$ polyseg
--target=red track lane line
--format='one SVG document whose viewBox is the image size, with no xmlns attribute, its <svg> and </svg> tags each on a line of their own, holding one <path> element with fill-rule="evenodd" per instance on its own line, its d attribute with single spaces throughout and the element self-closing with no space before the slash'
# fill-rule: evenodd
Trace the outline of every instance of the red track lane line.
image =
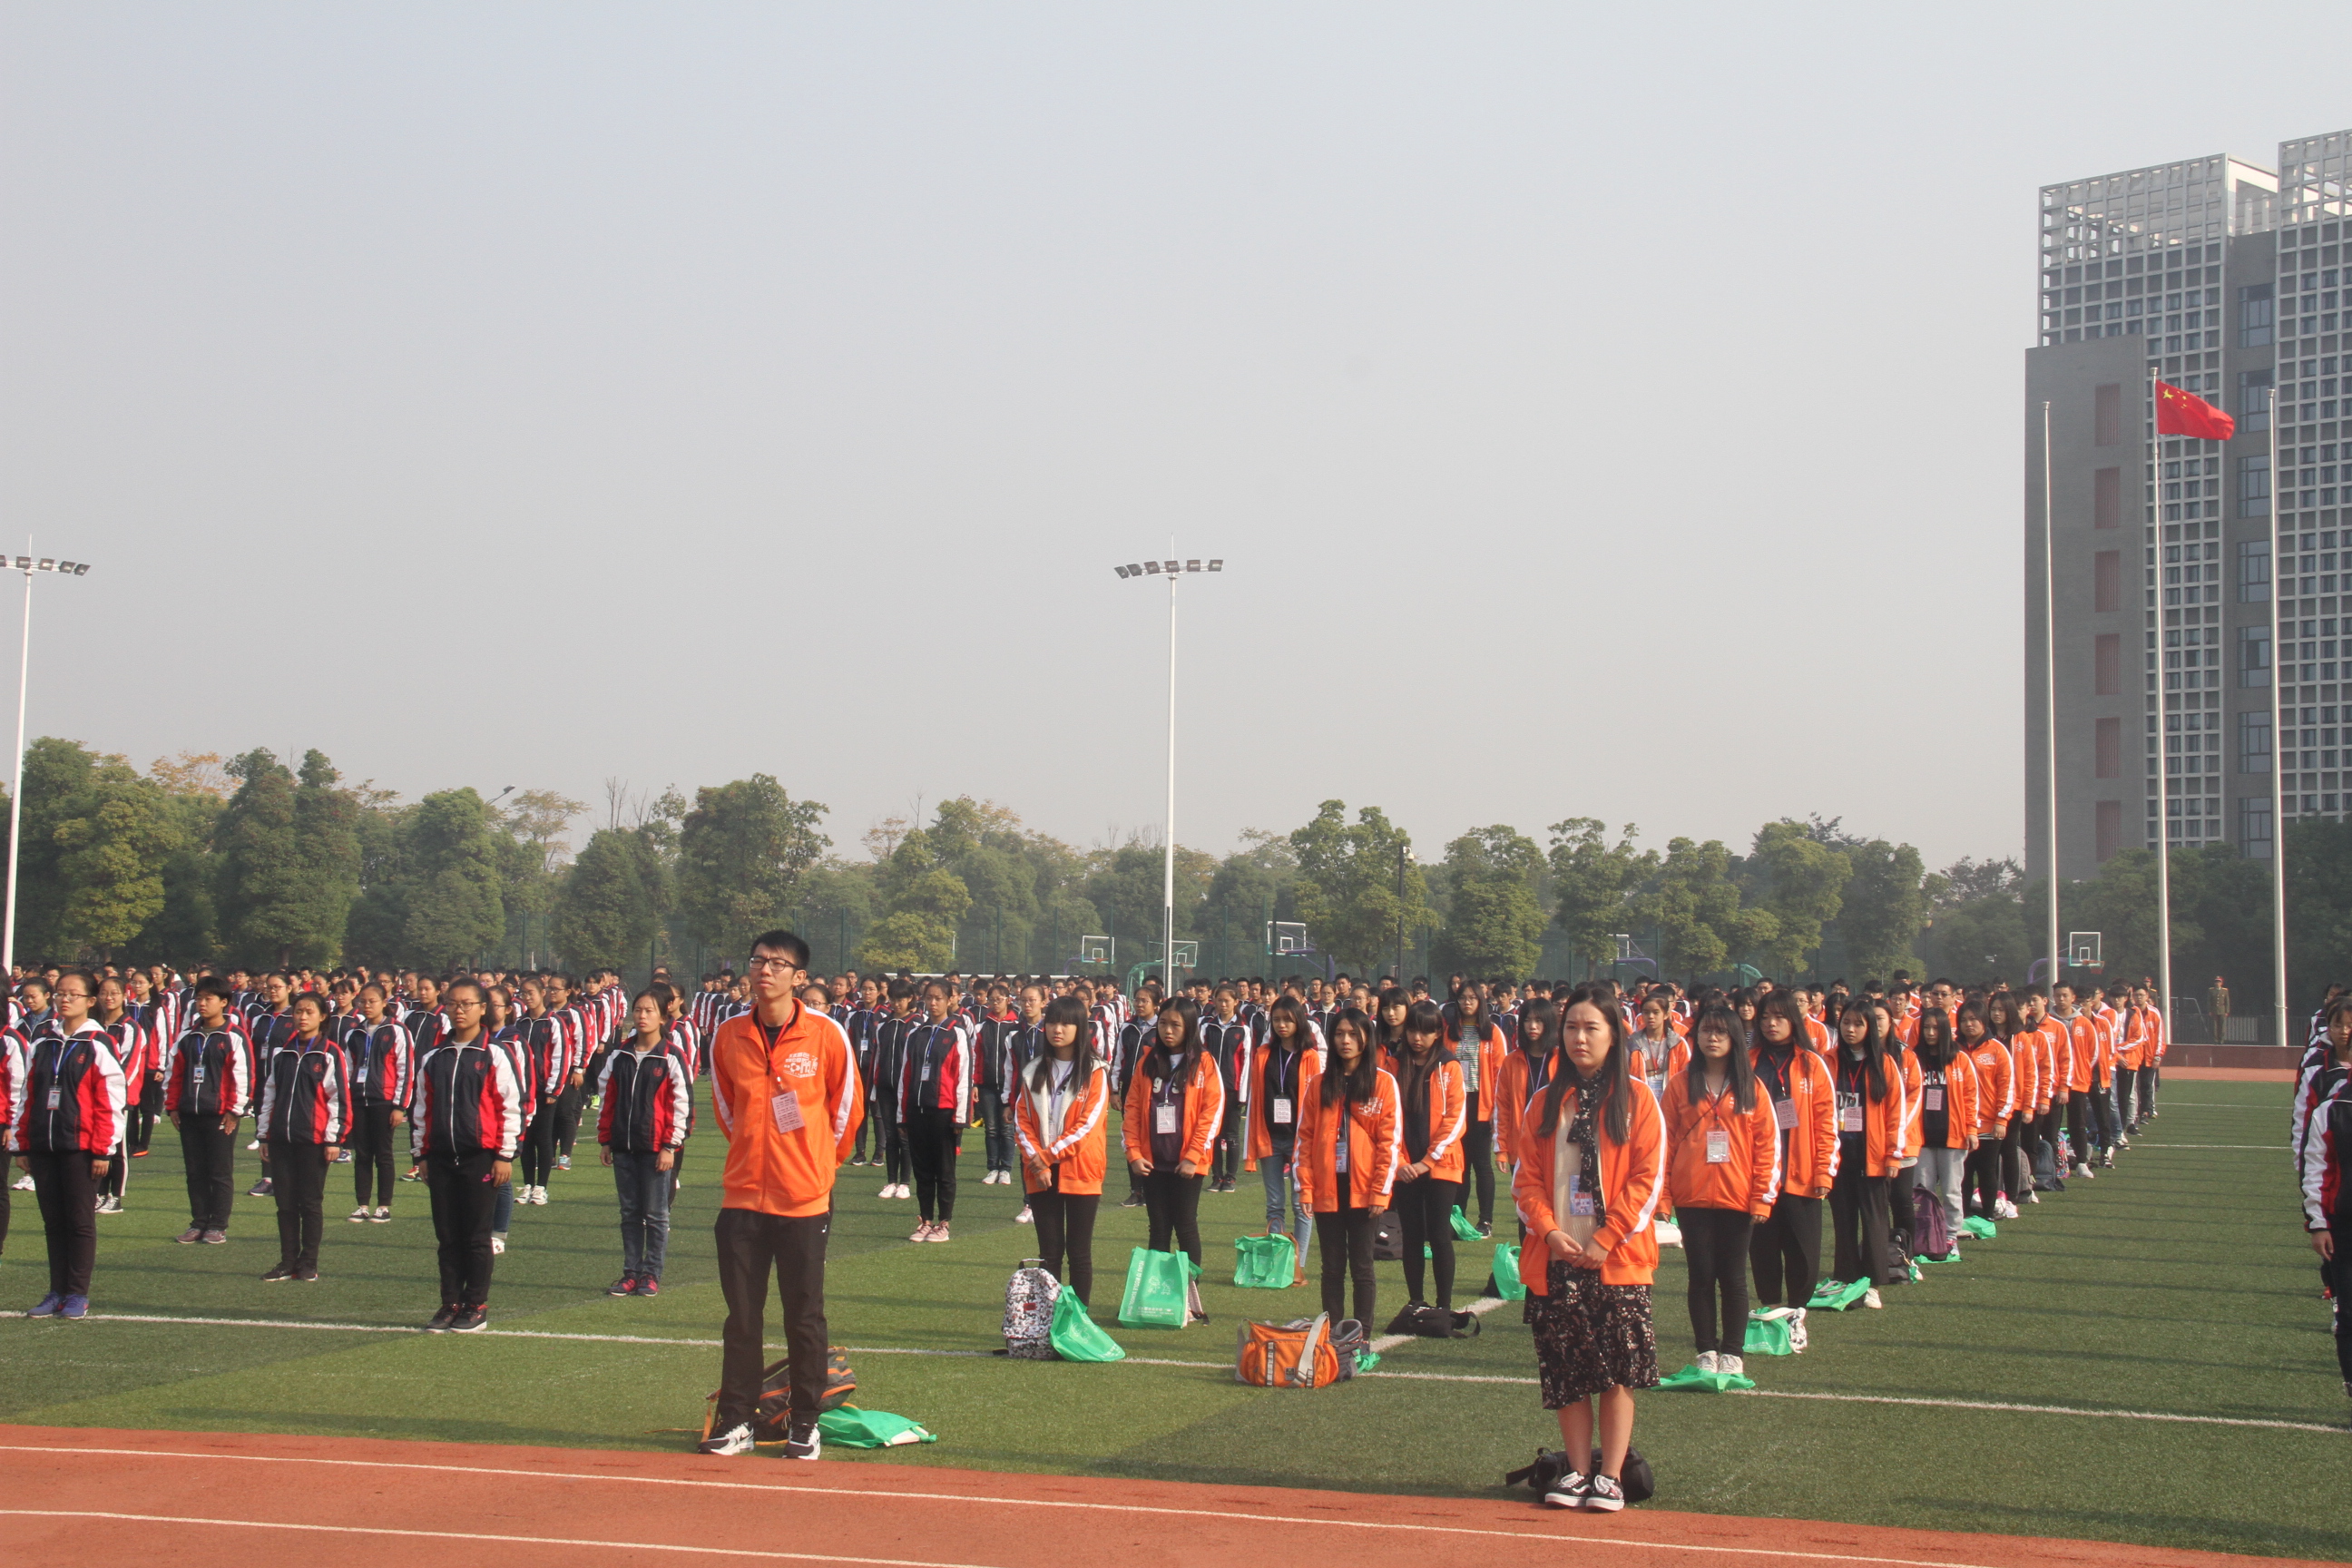
<svg viewBox="0 0 2352 1568">
<path fill-rule="evenodd" d="M 35 1453 L 52 1458 L 66 1452 L 120 1458 L 176 1458 L 421 1471 L 474 1476 L 502 1476 L 539 1480 L 558 1479 L 855 1499 L 903 1504 L 913 1501 L 1012 1508 L 1055 1509 L 1131 1516 L 1154 1516 L 1302 1526 L 1324 1531 L 1339 1529 L 1616 1547 L 1634 1550 L 1822 1563 L 1875 1564 L 1889 1568 L 1999 1568 L 1994 1564 L 1845 1552 L 1811 1552 L 1748 1546 L 1724 1546 L 1594 1535 L 1560 1536 L 1558 1532 L 1270 1514 L 1238 1515 L 1229 1510 L 975 1495 L 936 1490 L 907 1491 L 791 1483 L 774 1484 L 422 1463 L 418 1462 L 99 1447 L 67 1447 L 0 1445 L 0 1452 Z"/>
<path fill-rule="evenodd" d="M 662 1542 L 622 1542 L 460 1531 L 445 1531 L 365 1525 L 341 1525 L 71 1510 L 37 1510 L 0 1508 L 0 1517 L 86 1520 L 273 1531 L 335 1533 L 386 1537 L 711 1555 L 773 1561 L 851 1563 L 869 1568 L 982 1568 L 978 1565 L 918 1560 L 705 1546 Z"/>
</svg>

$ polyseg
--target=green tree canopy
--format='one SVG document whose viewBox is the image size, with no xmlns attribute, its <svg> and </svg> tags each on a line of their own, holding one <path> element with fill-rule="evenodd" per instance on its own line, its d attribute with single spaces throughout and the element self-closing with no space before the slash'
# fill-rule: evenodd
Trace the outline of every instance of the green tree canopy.
<svg viewBox="0 0 2352 1568">
<path fill-rule="evenodd" d="M 480 796 L 472 787 L 425 795 L 406 824 L 408 886 L 402 938 L 405 952 L 421 964 L 443 971 L 498 946 L 507 928 L 501 895 L 500 837 Z"/>
<path fill-rule="evenodd" d="M 1914 945 L 1925 926 L 1927 911 L 1921 858 L 1915 847 L 1874 838 L 1847 851 L 1853 870 L 1836 922 L 1846 947 L 1848 967 L 1857 983 L 1869 978 L 1889 983 L 1897 972 L 1919 977 L 1921 967 Z"/>
<path fill-rule="evenodd" d="M 1398 892 L 1401 853 L 1410 847 L 1410 836 L 1390 823 L 1379 806 L 1361 806 L 1353 824 L 1347 821 L 1345 803 L 1337 799 L 1322 802 L 1315 818 L 1289 835 L 1298 868 L 1295 890 L 1296 909 L 1318 949 L 1360 971 L 1377 970 L 1383 953 L 1393 953 L 1401 923 L 1408 936 L 1438 923 L 1428 903 L 1426 879 L 1419 865 L 1405 861 L 1402 900 Z"/>
<path fill-rule="evenodd" d="M 646 954 L 657 929 L 657 911 L 645 882 L 646 849 L 633 831 L 607 828 L 594 832 L 570 868 L 552 912 L 552 936 L 558 951 L 576 969 L 608 967 L 617 970 Z"/>
<path fill-rule="evenodd" d="M 1823 923 L 1837 918 L 1852 868 L 1847 853 L 1822 842 L 1808 825 L 1786 819 L 1767 824 L 1758 831 L 1747 865 L 1746 901 L 1770 917 L 1770 929 L 1735 947 L 1753 949 L 1783 975 L 1805 969 L 1810 956 L 1821 948 Z"/>
<path fill-rule="evenodd" d="M 689 932 L 716 952 L 741 959 L 758 933 L 783 923 L 801 879 L 820 858 L 831 841 L 817 829 L 828 808 L 815 802 L 793 800 L 774 776 L 759 773 L 721 786 L 699 788 L 678 829 L 676 900 Z"/>
<path fill-rule="evenodd" d="M 1546 919 L 1534 889 L 1546 864 L 1534 841 L 1506 825 L 1496 825 L 1464 835 L 1448 845 L 1444 868 L 1449 896 L 1445 921 L 1433 950 L 1436 967 L 1479 977 L 1524 978 L 1532 976 L 1540 959 Z"/>
<path fill-rule="evenodd" d="M 1615 937 L 1633 922 L 1627 901 L 1634 889 L 1659 868 L 1657 853 L 1635 849 L 1636 826 L 1628 823 L 1615 844 L 1609 843 L 1603 822 L 1589 817 L 1569 819 L 1550 826 L 1549 858 L 1553 878 L 1554 921 L 1571 952 L 1591 969 L 1611 963 L 1616 955 Z"/>
</svg>

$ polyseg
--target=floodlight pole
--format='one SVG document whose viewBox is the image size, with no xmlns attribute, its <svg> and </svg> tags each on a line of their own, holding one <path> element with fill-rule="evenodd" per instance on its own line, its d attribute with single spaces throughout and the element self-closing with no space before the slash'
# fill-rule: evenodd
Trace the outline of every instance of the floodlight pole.
<svg viewBox="0 0 2352 1568">
<path fill-rule="evenodd" d="M 35 570 L 59 571 L 77 576 L 87 573 L 89 565 L 38 560 L 31 554 L 32 542 L 28 537 L 27 554 L 16 558 L 16 566 L 24 573 L 25 585 L 14 771 L 10 802 L 10 828 L 5 902 L 5 921 L 0 921 L 0 982 L 13 983 L 25 769 L 24 765 L 29 659 L 29 627 Z"/>
<path fill-rule="evenodd" d="M 1168 574 L 1169 620 L 1167 785 L 1163 853 L 1163 953 L 1162 980 L 1169 996 L 1174 994 L 1173 961 L 1173 889 L 1177 745 L 1176 711 L 1177 642 L 1176 602 L 1177 574 Z M 1171 537 L 1170 551 L 1172 565 L 1174 542 Z"/>
</svg>

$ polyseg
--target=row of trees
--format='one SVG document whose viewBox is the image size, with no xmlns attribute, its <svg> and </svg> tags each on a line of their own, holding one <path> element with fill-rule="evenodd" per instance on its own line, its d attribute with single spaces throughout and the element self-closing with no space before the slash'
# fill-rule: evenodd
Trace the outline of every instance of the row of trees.
<svg viewBox="0 0 2352 1568">
<path fill-rule="evenodd" d="M 809 931 L 821 966 L 1028 971 L 1071 968 L 1085 937 L 1114 938 L 1121 970 L 1159 957 L 1163 857 L 1149 833 L 1084 849 L 1029 828 L 1006 806 L 957 796 L 921 819 L 886 818 L 846 857 L 823 831 L 828 811 L 764 773 L 684 795 L 608 785 L 601 818 L 572 848 L 589 805 L 547 790 L 446 789 L 413 802 L 341 776 L 324 754 L 181 755 L 141 770 L 69 741 L 44 737 L 26 752 L 19 953 L 321 965 L 348 961 L 438 967 L 477 960 L 640 969 L 654 958 L 704 967 L 739 958 L 756 931 L 783 921 Z M 1963 861 L 1930 874 L 1913 846 L 1847 833 L 1838 820 L 1770 821 L 1738 852 L 1720 841 L 1673 837 L 1658 849 L 1591 817 L 1555 822 L 1541 843 L 1507 824 L 1465 831 L 1426 863 L 1381 808 L 1330 801 L 1289 833 L 1251 832 L 1225 857 L 1178 847 L 1176 929 L 1213 973 L 1264 973 L 1267 921 L 1303 922 L 1322 962 L 1365 973 L 1393 961 L 1402 936 L 1415 970 L 1575 978 L 1623 963 L 1674 976 L 2022 977 L 2041 951 L 2042 892 L 2010 861 Z M 2255 975 L 2268 968 L 2266 868 L 2217 848 L 2177 854 L 2172 866 L 2175 961 L 2192 972 Z M 2288 837 L 2296 959 L 2341 952 L 2352 930 L 2352 826 L 2297 823 Z M 2066 928 L 2103 931 L 2111 971 L 2154 972 L 2153 858 L 2135 850 L 2061 892 Z"/>
</svg>

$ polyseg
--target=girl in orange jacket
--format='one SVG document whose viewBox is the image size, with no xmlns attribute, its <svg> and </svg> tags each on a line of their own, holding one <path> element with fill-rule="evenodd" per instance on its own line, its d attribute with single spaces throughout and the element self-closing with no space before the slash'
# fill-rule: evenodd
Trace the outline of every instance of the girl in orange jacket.
<svg viewBox="0 0 2352 1568">
<path fill-rule="evenodd" d="M 1955 1237 L 1961 1232 L 1964 1216 L 1962 1187 L 1966 1160 L 1976 1146 L 1978 1084 L 1973 1058 L 1958 1047 L 1948 1014 L 1932 1005 L 1920 1013 L 1916 1052 L 1921 1075 L 1918 1120 L 1920 1144 L 1914 1189 L 1944 1206 L 1948 1232 Z"/>
<path fill-rule="evenodd" d="M 1629 1042 L 1633 1053 L 1633 1068 L 1651 1088 L 1654 1095 L 1663 1096 L 1668 1076 L 1673 1071 L 1675 1047 L 1683 1042 L 1671 1026 L 1672 1013 L 1664 992 L 1654 993 L 1642 1003 L 1638 1015 L 1639 1027 Z"/>
<path fill-rule="evenodd" d="M 1276 998 L 1267 1010 L 1267 1039 L 1249 1049 L 1246 1070 L 1251 1089 L 1245 1108 L 1248 1130 L 1244 1172 L 1258 1171 L 1262 1177 L 1268 1235 L 1287 1234 L 1292 1237 L 1300 1281 L 1313 1235 L 1312 1214 L 1297 1186 L 1293 1168 L 1302 1107 L 1322 1068 L 1323 1055 L 1313 1037 L 1305 1005 L 1288 995 Z"/>
<path fill-rule="evenodd" d="M 1016 1074 L 1014 1091 L 1014 1142 L 1021 1160 L 1028 1205 L 1035 1225 L 1038 1254 L 1046 1268 L 1089 1306 L 1093 1272 L 1091 1244 L 1107 1163 L 1109 1079 L 1091 1042 L 1092 1024 L 1084 1003 L 1073 995 L 1049 1002 L 1043 1016 L 1044 1049 Z"/>
<path fill-rule="evenodd" d="M 1687 1301 L 1700 1370 L 1740 1374 L 1748 1303 L 1746 1278 L 1753 1224 L 1769 1215 L 1778 1186 L 1779 1142 L 1769 1100 L 1759 1094 L 1737 1017 L 1719 1003 L 1704 1008 L 1692 1030 L 1697 1051 L 1691 1065 L 1670 1077 L 1662 1102 L 1668 1152 L 1668 1194 L 1681 1230 L 1688 1271 Z M 1717 1290 L 1722 1303 L 1720 1339 L 1717 1313 Z"/>
<path fill-rule="evenodd" d="M 1563 1058 L 1550 1081 L 1526 1110 L 1513 1193 L 1531 1238 L 1521 1251 L 1521 1279 L 1528 1290 L 1523 1312 L 1534 1338 L 1544 1406 L 1558 1412 L 1566 1453 L 1577 1462 L 1594 1452 L 1597 1397 L 1599 1473 L 1567 1470 L 1545 1495 L 1549 1505 L 1614 1512 L 1624 1505 L 1621 1476 L 1634 1422 L 1633 1390 L 1658 1381 L 1650 1290 L 1658 1258 L 1653 1221 L 1665 1184 L 1665 1131 L 1656 1099 L 1630 1068 L 1626 1026 L 1603 990 L 1588 984 L 1572 991 L 1560 1019 Z"/>
<path fill-rule="evenodd" d="M 1976 1131 L 1978 1142 L 1969 1157 L 1963 1184 L 1964 1206 L 1989 1218 L 2000 1217 L 2000 1211 L 2007 1206 L 2002 1171 L 2004 1149 L 2011 1131 L 2014 1081 L 2012 1060 L 2007 1046 L 1998 1037 L 1983 1005 L 1971 1001 L 1962 1003 L 1956 1015 L 1956 1031 L 1961 1049 L 1969 1055 L 1979 1083 Z"/>
<path fill-rule="evenodd" d="M 1751 1062 L 1772 1106 L 1780 1148 L 1780 1188 L 1769 1216 L 1757 1226 L 1751 1243 L 1751 1268 L 1759 1307 L 1769 1315 L 1791 1320 L 1791 1345 L 1801 1351 L 1806 1342 L 1805 1311 L 1820 1274 L 1823 1201 L 1832 1190 L 1839 1150 L 1831 1064 L 1809 1045 L 1801 1005 L 1792 991 L 1775 991 L 1759 1005 Z"/>
<path fill-rule="evenodd" d="M 1402 1221 L 1404 1274 L 1411 1305 L 1428 1304 L 1423 1292 L 1423 1247 L 1428 1248 L 1435 1278 L 1436 1306 L 1450 1310 L 1455 1262 L 1450 1213 L 1460 1198 L 1465 1164 L 1463 1139 L 1467 1115 L 1462 1063 L 1444 1043 L 1444 1021 L 1437 1005 L 1425 1000 L 1412 1005 L 1402 1029 L 1403 1051 L 1386 1056 L 1381 1065 L 1398 1083 L 1402 1160 L 1391 1205 Z"/>
<path fill-rule="evenodd" d="M 1496 1139 L 1507 1171 L 1516 1163 L 1519 1122 L 1531 1096 L 1548 1083 L 1555 1060 L 1558 1011 L 1549 997 L 1540 997 L 1528 1002 L 1518 1014 L 1517 1042 L 1497 1070 Z"/>
<path fill-rule="evenodd" d="M 1300 1201 L 1312 1212 L 1322 1253 L 1322 1308 L 1336 1322 L 1344 1317 L 1346 1286 L 1352 1280 L 1356 1321 L 1367 1325 L 1374 1321 L 1375 1278 L 1371 1248 L 1375 1219 L 1390 1205 L 1401 1158 L 1399 1092 L 1394 1079 L 1377 1066 L 1370 1046 L 1372 1025 L 1360 1009 L 1340 1009 L 1329 1019 L 1328 1057 L 1311 1093 L 1301 1098 L 1296 1163 Z"/>
<path fill-rule="evenodd" d="M 1213 1140 L 1223 1126 L 1224 1105 L 1223 1081 L 1213 1055 L 1205 1050 L 1198 1028 L 1199 1005 L 1191 997 L 1176 997 L 1161 1005 L 1149 1045 L 1136 1067 L 1126 1101 L 1125 1131 L 1129 1164 L 1141 1182 L 1149 1219 L 1150 1249 L 1172 1251 L 1171 1239 L 1198 1268 L 1202 1257 L 1198 1227 L 1198 1205 Z M 1194 1308 L 1192 1321 L 1206 1321 L 1206 1314 Z"/>
<path fill-rule="evenodd" d="M 1482 1236 L 1491 1234 L 1495 1197 L 1495 1159 L 1498 1077 L 1511 1046 L 1502 1027 L 1494 1019 L 1490 1005 L 1475 983 L 1465 984 L 1443 1012 L 1444 1037 L 1459 1064 L 1465 1096 L 1465 1130 L 1462 1145 L 1464 1162 L 1463 1190 L 1458 1196 L 1467 1214 L 1471 1194 L 1476 1195 L 1476 1224 Z"/>
<path fill-rule="evenodd" d="M 1873 1281 L 1863 1300 L 1867 1309 L 1883 1306 L 1878 1288 L 1908 1277 L 1894 1266 L 1887 1185 L 1902 1156 L 1904 1106 L 1899 1070 L 1888 1058 L 1878 1015 L 1864 1005 L 1846 1007 L 1839 1016 L 1835 1054 L 1832 1061 L 1840 1149 L 1830 1200 L 1834 1237 L 1832 1279 Z"/>
</svg>

